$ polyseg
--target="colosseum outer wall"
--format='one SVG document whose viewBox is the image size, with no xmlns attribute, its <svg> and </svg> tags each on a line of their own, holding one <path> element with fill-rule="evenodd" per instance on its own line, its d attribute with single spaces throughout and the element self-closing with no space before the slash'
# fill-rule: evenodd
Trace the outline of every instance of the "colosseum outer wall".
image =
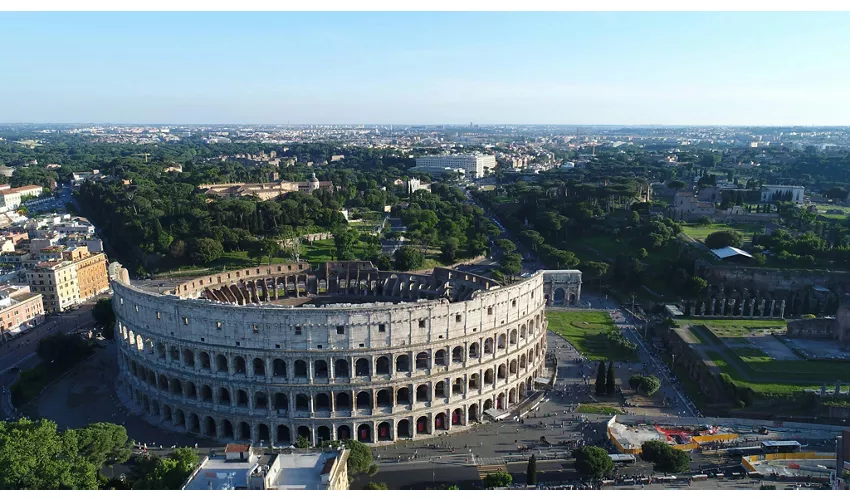
<svg viewBox="0 0 850 500">
<path fill-rule="evenodd" d="M 542 371 L 546 351 L 543 282 L 542 272 L 512 285 L 476 291 L 470 299 L 456 302 L 443 299 L 393 303 L 343 304 L 315 307 L 288 307 L 271 304 L 234 305 L 147 292 L 133 286 L 116 269 L 113 284 L 121 372 L 132 397 L 158 424 L 221 439 L 292 443 L 299 434 L 315 443 L 321 440 L 355 438 L 368 443 L 426 436 L 462 429 L 481 419 L 487 409 L 506 411 L 525 397 Z"/>
</svg>

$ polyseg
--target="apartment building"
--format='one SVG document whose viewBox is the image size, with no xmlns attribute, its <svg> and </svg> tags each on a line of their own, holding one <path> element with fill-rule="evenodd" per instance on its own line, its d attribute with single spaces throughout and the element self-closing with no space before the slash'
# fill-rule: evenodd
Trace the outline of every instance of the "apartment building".
<svg viewBox="0 0 850 500">
<path fill-rule="evenodd" d="M 85 247 L 80 248 L 85 251 L 86 256 L 73 261 L 76 266 L 77 279 L 79 290 L 79 301 L 84 301 L 108 290 L 109 286 L 107 267 L 107 260 L 104 253 L 89 254 Z"/>
<path fill-rule="evenodd" d="M 0 333 L 22 331 L 39 324 L 43 321 L 44 317 L 42 298 L 40 294 L 31 292 L 29 286 L 2 286 L 0 290 Z"/>
<path fill-rule="evenodd" d="M 9 188 L 0 190 L 0 207 L 5 207 L 10 210 L 14 210 L 21 206 L 23 197 L 34 196 L 39 196 L 43 193 L 44 189 L 42 186 L 32 185 L 27 185 L 16 188 Z M 7 185 L 3 185 L 4 189 Z"/>
<path fill-rule="evenodd" d="M 432 155 L 416 158 L 416 167 L 432 167 L 459 168 L 464 170 L 465 174 L 468 178 L 481 178 L 493 172 L 496 167 L 496 159 L 494 155 L 485 155 L 477 154 L 447 155 Z"/>
<path fill-rule="evenodd" d="M 67 310 L 80 302 L 78 277 L 76 263 L 69 261 L 53 261 L 49 262 L 39 262 L 34 268 L 27 271 L 27 282 L 33 292 L 40 293 L 43 298 L 44 312 L 49 313 L 59 313 Z"/>
</svg>

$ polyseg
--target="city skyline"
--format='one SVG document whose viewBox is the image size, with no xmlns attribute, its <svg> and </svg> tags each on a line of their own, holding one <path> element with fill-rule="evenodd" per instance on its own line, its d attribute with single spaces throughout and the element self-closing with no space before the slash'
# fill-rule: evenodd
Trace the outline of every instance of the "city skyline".
<svg viewBox="0 0 850 500">
<path fill-rule="evenodd" d="M 0 96 L 4 101 L 0 123 L 46 123 L 324 125 L 365 124 L 474 124 L 633 126 L 843 126 L 850 109 L 849 70 L 835 64 L 850 47 L 850 40 L 841 35 L 848 13 L 273 13 L 1 13 L 0 40 L 17 49 L 4 55 L 8 78 L 0 82 Z"/>
</svg>

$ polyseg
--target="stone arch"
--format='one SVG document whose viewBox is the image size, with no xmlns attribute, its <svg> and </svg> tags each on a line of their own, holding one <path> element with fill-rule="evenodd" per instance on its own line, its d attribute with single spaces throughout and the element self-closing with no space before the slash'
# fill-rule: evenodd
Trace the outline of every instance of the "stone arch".
<svg viewBox="0 0 850 500">
<path fill-rule="evenodd" d="M 331 405 L 330 397 L 328 393 L 321 392 L 316 394 L 314 400 L 315 409 L 322 411 L 330 411 Z"/>
<path fill-rule="evenodd" d="M 378 429 L 377 436 L 379 441 L 391 441 L 393 440 L 391 432 L 391 424 L 388 422 L 383 422 L 378 425 Z"/>
<path fill-rule="evenodd" d="M 372 442 L 372 431 L 371 427 L 368 423 L 364 423 L 358 426 L 357 440 L 361 442 Z"/>
<path fill-rule="evenodd" d="M 173 417 L 173 415 L 170 406 L 166 404 L 162 404 L 162 413 L 163 419 L 167 421 L 171 421 Z"/>
<path fill-rule="evenodd" d="M 469 389 L 472 390 L 476 390 L 480 388 L 479 375 L 480 374 L 474 373 L 469 376 Z"/>
<path fill-rule="evenodd" d="M 429 356 L 427 352 L 423 351 L 424 352 L 419 352 L 416 356 L 415 364 L 416 366 L 416 370 L 425 370 L 429 368 L 429 360 L 430 362 Z"/>
<path fill-rule="evenodd" d="M 336 394 L 335 408 L 339 410 L 340 409 L 350 409 L 352 405 L 351 404 L 351 396 L 346 392 L 341 392 Z"/>
<path fill-rule="evenodd" d="M 493 353 L 493 349 L 494 341 L 492 338 L 488 338 L 484 340 L 484 351 L 483 349 L 484 354 L 491 354 Z"/>
<path fill-rule="evenodd" d="M 506 365 L 503 363 L 499 365 L 498 364 L 497 373 L 497 380 L 503 380 L 506 378 L 507 374 L 507 369 Z"/>
<path fill-rule="evenodd" d="M 180 349 L 176 346 L 171 346 L 169 350 L 169 359 L 173 361 L 180 361 Z"/>
<path fill-rule="evenodd" d="M 321 359 L 314 361 L 314 376 L 317 378 L 329 378 L 329 373 L 327 361 Z"/>
<path fill-rule="evenodd" d="M 358 358 L 355 363 L 355 376 L 359 377 L 362 376 L 370 376 L 370 365 L 369 361 L 365 358 Z"/>
<path fill-rule="evenodd" d="M 428 419 L 426 416 L 420 416 L 416 421 L 416 430 L 417 434 L 431 434 L 431 431 Z"/>
<path fill-rule="evenodd" d="M 153 415 L 158 416 L 160 413 L 160 408 L 159 403 L 157 400 L 153 400 L 151 405 L 152 413 Z"/>
<path fill-rule="evenodd" d="M 517 374 L 517 368 L 518 368 L 516 359 L 509 361 L 509 373 L 513 375 Z"/>
<path fill-rule="evenodd" d="M 262 442 L 271 443 L 271 438 L 269 429 L 268 425 L 264 423 L 259 423 L 257 430 L 257 439 Z"/>
<path fill-rule="evenodd" d="M 239 388 L 236 392 L 237 397 L 236 402 L 237 407 L 247 408 L 249 405 L 249 399 L 247 391 L 240 389 Z"/>
<path fill-rule="evenodd" d="M 497 349 L 501 350 L 506 348 L 506 342 L 507 338 L 505 334 L 500 334 L 497 339 Z"/>
<path fill-rule="evenodd" d="M 396 396 L 396 400 L 397 404 L 411 404 L 410 397 L 410 390 L 406 387 L 402 387 L 397 390 Z"/>
<path fill-rule="evenodd" d="M 310 399 L 309 395 L 301 393 L 303 394 L 297 394 L 295 398 L 295 411 L 309 411 Z"/>
<path fill-rule="evenodd" d="M 553 303 L 557 305 L 562 305 L 565 301 L 566 293 L 564 289 L 559 287 L 555 289 L 553 297 Z"/>
<path fill-rule="evenodd" d="M 386 356 L 381 356 L 376 359 L 375 364 L 375 373 L 378 375 L 390 375 L 390 359 Z"/>
<path fill-rule="evenodd" d="M 194 413 L 190 413 L 188 416 L 187 431 L 194 433 L 200 433 L 200 424 L 198 416 Z"/>
<path fill-rule="evenodd" d="M 508 404 L 515 404 L 517 401 L 516 389 L 513 388 L 508 391 Z"/>
<path fill-rule="evenodd" d="M 216 357 L 216 372 L 228 372 L 228 365 L 227 358 L 221 354 L 217 354 Z"/>
<path fill-rule="evenodd" d="M 168 379 L 164 374 L 160 374 L 158 378 L 159 383 L 158 384 L 159 389 L 163 390 L 168 391 L 169 383 Z"/>
<path fill-rule="evenodd" d="M 183 388 L 182 384 L 179 379 L 175 378 L 172 378 L 170 382 L 170 392 L 173 394 L 182 395 L 183 393 Z"/>
<path fill-rule="evenodd" d="M 196 387 L 194 383 L 188 380 L 185 385 L 185 396 L 190 399 L 197 399 L 198 396 Z"/>
<path fill-rule="evenodd" d="M 416 403 L 422 402 L 426 402 L 429 400 L 428 395 L 428 386 L 425 384 L 421 384 L 416 387 Z"/>
<path fill-rule="evenodd" d="M 167 349 L 165 344 L 161 342 L 157 342 L 156 345 L 157 352 L 157 356 L 161 359 L 166 359 L 166 351 Z"/>
<path fill-rule="evenodd" d="M 190 349 L 187 348 L 183 350 L 183 362 L 184 366 L 191 367 L 195 367 L 195 361 L 194 352 Z"/>
<path fill-rule="evenodd" d="M 463 348 L 459 346 L 452 348 L 452 353 L 451 362 L 454 363 L 462 363 L 463 361 Z"/>
<path fill-rule="evenodd" d="M 451 414 L 451 424 L 454 426 L 463 425 L 463 411 L 461 408 L 454 409 Z"/>
<path fill-rule="evenodd" d="M 492 409 L 493 405 L 493 400 L 489 398 L 483 401 L 483 411 L 485 412 L 488 410 Z"/>
<path fill-rule="evenodd" d="M 221 404 L 230 405 L 231 403 L 230 394 L 228 389 L 224 387 L 220 387 L 218 393 L 218 402 Z M 208 388 L 208 386 L 204 386 L 204 388 Z"/>
<path fill-rule="evenodd" d="M 275 358 L 273 361 L 273 377 L 284 378 L 284 380 L 287 376 L 286 369 L 286 362 L 279 358 Z"/>
<path fill-rule="evenodd" d="M 385 407 L 392 406 L 392 393 L 391 389 L 382 389 L 377 392 L 376 397 L 376 406 L 381 407 Z"/>
<path fill-rule="evenodd" d="M 459 395 L 463 395 L 465 391 L 464 390 L 464 382 L 463 378 L 458 377 L 453 381 L 451 389 L 451 395 L 454 396 Z"/>
<path fill-rule="evenodd" d="M 526 354 L 522 354 L 520 357 L 519 365 L 520 369 L 525 369 L 527 364 L 526 361 Z"/>
<path fill-rule="evenodd" d="M 488 369 L 484 372 L 484 383 L 485 385 L 489 385 L 493 384 L 495 380 L 494 377 L 494 372 L 492 368 Z"/>
<path fill-rule="evenodd" d="M 288 398 L 286 394 L 277 391 L 274 395 L 274 409 L 278 411 L 283 410 L 288 410 Z"/>
<path fill-rule="evenodd" d="M 502 392 L 497 396 L 496 400 L 497 408 L 498 410 L 502 410 L 506 409 L 505 400 L 505 394 L 506 393 Z"/>
<path fill-rule="evenodd" d="M 251 440 L 251 429 L 248 423 L 243 421 L 239 423 L 238 430 L 238 434 L 237 439 L 242 440 Z"/>
<path fill-rule="evenodd" d="M 518 340 L 517 337 L 517 329 L 512 329 L 509 335 L 509 344 L 512 345 L 516 345 Z"/>
<path fill-rule="evenodd" d="M 349 366 L 348 361 L 344 359 L 339 359 L 334 362 L 334 377 L 341 378 L 350 378 Z"/>
<path fill-rule="evenodd" d="M 236 374 L 247 374 L 247 371 L 245 359 L 241 356 L 234 356 L 234 370 Z"/>
<path fill-rule="evenodd" d="M 296 360 L 294 364 L 294 376 L 297 378 L 307 378 L 308 374 L 307 363 L 303 360 Z"/>
<path fill-rule="evenodd" d="M 410 372 L 410 359 L 408 355 L 400 355 L 396 357 L 396 372 L 400 372 L 404 373 L 406 372 Z"/>
<path fill-rule="evenodd" d="M 372 400 L 370 392 L 365 391 L 359 391 L 356 396 L 356 409 L 372 409 Z"/>
<path fill-rule="evenodd" d="M 525 324 L 523 324 L 520 328 L 520 339 L 524 340 L 527 336 L 527 328 Z M 532 322 L 534 321 L 532 320 L 531 320 Z"/>
<path fill-rule="evenodd" d="M 222 437 L 231 439 L 235 439 L 234 430 L 233 426 L 230 420 L 224 419 L 222 422 Z"/>
<path fill-rule="evenodd" d="M 411 438 L 410 431 L 410 421 L 406 418 L 402 418 L 404 419 L 399 420 L 397 424 L 397 429 L 396 438 Z"/>
<path fill-rule="evenodd" d="M 445 413 L 442 412 L 437 414 L 434 418 L 434 430 L 448 430 L 448 425 Z"/>
<path fill-rule="evenodd" d="M 207 416 L 204 421 L 204 435 L 211 437 L 217 437 L 217 428 L 215 420 L 211 416 Z"/>
<path fill-rule="evenodd" d="M 174 422 L 175 420 L 175 426 L 185 428 L 186 426 L 186 419 L 184 411 L 182 409 L 176 408 L 175 411 Z"/>
<path fill-rule="evenodd" d="M 202 351 L 200 354 L 200 360 L 201 368 L 207 370 L 211 370 L 212 365 L 209 353 Z"/>
<path fill-rule="evenodd" d="M 468 409 L 469 421 L 476 422 L 480 421 L 479 420 L 479 414 L 478 405 L 479 404 L 475 403 L 471 405 L 470 405 Z"/>
<path fill-rule="evenodd" d="M 317 429 L 317 437 L 320 444 L 327 441 L 331 441 L 331 432 L 329 427 L 325 426 L 319 426 Z"/>
<path fill-rule="evenodd" d="M 337 430 L 337 439 L 341 441 L 351 439 L 352 435 L 351 432 L 351 428 L 347 425 L 340 425 Z"/>
<path fill-rule="evenodd" d="M 268 409 L 268 399 L 266 393 L 262 391 L 256 391 L 254 397 L 254 409 Z"/>
<path fill-rule="evenodd" d="M 252 363 L 253 365 L 253 371 L 255 376 L 265 376 L 266 372 L 265 367 L 265 361 L 260 358 L 254 358 Z"/>
<path fill-rule="evenodd" d="M 279 444 L 291 444 L 291 436 L 289 428 L 285 425 L 281 424 L 277 426 L 276 435 L 276 442 Z"/>
<path fill-rule="evenodd" d="M 306 426 L 299 426 L 297 430 L 297 434 L 300 439 L 302 437 L 307 439 L 311 446 L 313 445 L 313 441 L 310 428 Z"/>
<path fill-rule="evenodd" d="M 570 293 L 568 299 L 569 304 L 572 305 L 576 305 L 577 301 L 576 295 L 572 293 Z"/>
<path fill-rule="evenodd" d="M 443 349 L 439 349 L 434 355 L 434 362 L 436 366 L 447 366 L 448 362 L 447 361 L 447 352 Z"/>
<path fill-rule="evenodd" d="M 479 345 L 477 342 L 473 342 L 469 347 L 469 355 L 468 353 L 469 358 L 478 358 L 480 355 L 479 349 Z"/>
<path fill-rule="evenodd" d="M 446 393 L 445 382 L 443 381 L 438 381 L 434 386 L 434 397 L 437 398 L 444 398 L 446 397 Z"/>
</svg>

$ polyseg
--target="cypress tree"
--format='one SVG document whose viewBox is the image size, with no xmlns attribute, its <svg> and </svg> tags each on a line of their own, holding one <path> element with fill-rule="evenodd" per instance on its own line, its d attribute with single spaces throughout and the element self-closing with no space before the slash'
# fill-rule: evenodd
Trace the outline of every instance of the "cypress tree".
<svg viewBox="0 0 850 500">
<path fill-rule="evenodd" d="M 604 360 L 601 360 L 598 368 L 596 380 L 595 385 L 595 391 L 597 396 L 601 396 L 605 394 L 606 384 L 606 368 Z"/>
<path fill-rule="evenodd" d="M 610 396 L 614 395 L 616 388 L 615 383 L 615 379 L 614 366 L 613 361 L 609 361 L 606 384 L 606 393 Z"/>
<path fill-rule="evenodd" d="M 536 485 L 536 458 L 533 453 L 528 462 L 527 470 L 526 475 L 526 485 Z"/>
</svg>

